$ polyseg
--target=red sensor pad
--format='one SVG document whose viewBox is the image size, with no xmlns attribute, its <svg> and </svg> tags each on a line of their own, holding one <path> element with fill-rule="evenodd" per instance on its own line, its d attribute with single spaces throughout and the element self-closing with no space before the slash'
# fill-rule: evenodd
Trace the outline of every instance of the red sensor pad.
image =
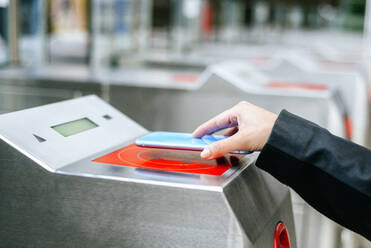
<svg viewBox="0 0 371 248">
<path fill-rule="evenodd" d="M 328 87 L 327 85 L 319 84 L 308 83 L 302 82 L 304 83 L 296 82 L 283 82 L 275 81 L 267 84 L 267 88 L 288 89 L 308 90 L 310 90 L 323 91 L 328 89 Z"/>
<path fill-rule="evenodd" d="M 289 248 L 291 247 L 290 243 L 290 239 L 289 234 L 287 228 L 283 222 L 279 222 L 276 227 L 274 237 L 274 248 Z"/>
<path fill-rule="evenodd" d="M 149 148 L 139 147 L 134 144 L 128 146 L 101 157 L 92 161 L 95 162 L 116 165 L 134 167 L 155 170 L 200 174 L 214 175 L 219 176 L 221 175 L 234 165 L 238 164 L 239 159 L 237 158 L 242 156 L 240 155 L 230 155 L 214 160 L 204 160 L 200 158 L 200 152 L 180 150 L 168 149 Z"/>
</svg>

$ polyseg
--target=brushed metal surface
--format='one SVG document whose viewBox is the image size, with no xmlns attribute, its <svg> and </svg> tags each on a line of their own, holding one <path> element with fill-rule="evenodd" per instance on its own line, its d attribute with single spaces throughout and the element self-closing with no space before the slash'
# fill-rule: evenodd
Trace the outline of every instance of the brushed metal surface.
<svg viewBox="0 0 371 248">
<path fill-rule="evenodd" d="M 93 162 L 93 160 L 103 155 L 108 154 L 120 148 L 133 144 L 134 140 L 130 140 L 129 142 L 114 148 L 105 151 L 58 169 L 55 172 L 59 174 L 83 176 L 130 182 L 143 183 L 155 185 L 193 189 L 220 192 L 222 192 L 224 187 L 236 178 L 245 168 L 253 163 L 258 158 L 258 153 L 250 154 L 244 158 L 245 163 L 243 164 L 238 163 L 232 167 L 220 176 L 182 173 L 163 171 L 147 170 L 133 167 L 104 164 Z"/>
<path fill-rule="evenodd" d="M 338 105 L 337 98 L 338 90 L 331 86 L 329 91 L 310 93 L 299 95 L 294 92 L 279 92 L 285 94 L 279 94 L 267 91 L 258 92 L 258 87 L 249 86 L 248 81 L 243 79 L 246 74 L 259 82 L 260 75 L 250 74 L 248 69 L 235 75 L 231 69 L 220 71 L 218 67 L 216 71 L 210 71 L 205 80 L 196 90 L 166 89 L 160 89 L 155 87 L 147 88 L 122 85 L 111 85 L 111 103 L 149 130 L 160 130 L 190 132 L 201 123 L 216 115 L 240 101 L 245 100 L 279 114 L 281 109 L 285 109 L 327 128 L 337 135 L 345 137 L 345 131 L 343 123 L 343 113 Z M 307 247 L 305 237 L 312 233 L 317 233 L 323 230 L 320 225 L 306 225 L 302 220 L 300 209 L 305 208 L 307 213 L 313 211 L 301 198 L 294 203 L 294 208 L 299 234 L 299 241 L 302 247 Z M 289 76 L 282 78 L 282 74 L 278 79 L 286 80 Z M 303 79 L 309 80 L 309 76 Z M 321 219 L 325 217 L 316 216 Z M 351 79 L 347 76 L 346 80 Z M 300 237 L 303 237 L 301 242 Z"/>
<path fill-rule="evenodd" d="M 1 116 L 0 134 L 0 247 L 272 247 L 275 225 L 280 221 L 284 221 L 289 229 L 294 248 L 296 242 L 289 190 L 270 176 L 255 167 L 256 153 L 246 156 L 222 176 L 191 175 L 186 173 L 171 173 L 99 164 L 92 162 L 93 159 L 132 142 L 132 137 L 148 132 L 123 115 L 119 115 L 105 103 L 95 97 L 91 96 Z M 49 127 L 44 125 L 54 118 L 53 113 L 63 119 L 70 119 L 69 108 L 65 107 L 71 107 L 78 112 L 98 113 L 102 110 L 112 110 L 111 114 L 123 125 L 119 129 L 106 126 L 105 137 L 91 131 L 69 142 L 86 146 L 83 150 L 78 150 L 80 155 L 77 160 L 73 157 L 65 160 L 62 166 L 56 168 L 47 157 L 38 156 L 40 146 L 29 144 L 27 138 L 22 139 L 26 130 L 14 128 L 8 124 L 18 118 L 41 131 Z M 67 146 L 50 144 L 49 156 L 79 148 L 75 145 Z M 114 141 L 104 140 L 115 133 L 121 139 L 121 143 L 113 147 Z M 102 142 L 100 149 L 94 144 L 98 142 Z M 119 135 L 128 131 L 131 135 Z M 39 115 L 40 119 L 35 119 L 35 115 Z"/>
<path fill-rule="evenodd" d="M 49 172 L 1 140 L 0 147 L 0 220 L 0 247 L 272 247 L 274 228 L 277 222 L 281 220 L 286 223 L 290 231 L 293 247 L 295 247 L 295 236 L 289 191 L 269 176 L 264 174 L 253 165 L 245 167 L 243 178 L 237 177 L 240 183 L 229 183 L 225 192 L 220 192 L 160 186 L 149 184 L 85 177 L 61 175 Z M 245 180 L 257 177 L 251 183 Z"/>
<path fill-rule="evenodd" d="M 329 119 L 328 110 L 335 107 L 326 98 L 316 96 L 305 98 L 293 96 L 282 97 L 278 95 L 252 94 L 248 92 L 241 91 L 241 89 L 229 83 L 225 80 L 213 74 L 204 85 L 198 90 L 182 90 L 168 89 L 148 88 L 112 85 L 110 93 L 110 100 L 111 104 L 149 130 L 161 130 L 191 132 L 201 123 L 216 115 L 239 102 L 244 100 L 260 106 L 277 113 L 284 108 L 296 114 L 311 120 L 325 127 Z"/>
<path fill-rule="evenodd" d="M 74 100 L 66 101 L 2 115 L 0 117 L 0 137 L 18 148 L 28 156 L 34 160 L 39 162 L 44 168 L 50 171 L 54 171 L 62 167 L 82 159 L 88 156 L 108 148 L 116 146 L 124 141 L 132 139 L 147 132 L 146 130 L 124 115 L 95 96 L 88 96 Z M 50 127 L 82 118 L 88 118 L 98 125 L 98 127 L 69 137 L 64 137 Z M 34 134 L 48 140 L 42 143 L 35 139 Z M 102 117 L 108 113 L 113 118 L 108 121 Z M 127 129 L 125 130 L 121 129 L 124 125 Z"/>
</svg>

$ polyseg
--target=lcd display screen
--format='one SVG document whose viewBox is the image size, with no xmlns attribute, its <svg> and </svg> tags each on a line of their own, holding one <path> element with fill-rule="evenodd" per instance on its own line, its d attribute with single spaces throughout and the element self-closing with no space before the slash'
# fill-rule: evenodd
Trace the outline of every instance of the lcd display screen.
<svg viewBox="0 0 371 248">
<path fill-rule="evenodd" d="M 53 129 L 63 136 L 66 137 L 80 133 L 97 127 L 99 126 L 90 120 L 91 119 L 85 118 L 81 118 L 83 119 L 80 119 L 61 124 L 50 127 Z"/>
</svg>

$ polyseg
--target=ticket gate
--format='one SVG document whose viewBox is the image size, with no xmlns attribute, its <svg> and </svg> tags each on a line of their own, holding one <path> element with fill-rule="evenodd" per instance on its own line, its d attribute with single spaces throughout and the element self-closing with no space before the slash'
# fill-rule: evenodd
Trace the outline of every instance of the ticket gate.
<svg viewBox="0 0 371 248">
<path fill-rule="evenodd" d="M 346 137 L 347 131 L 344 121 L 343 103 L 341 99 L 339 90 L 336 86 L 323 87 L 294 90 L 275 86 L 275 84 L 265 84 L 273 82 L 268 76 L 238 63 L 223 63 L 223 64 L 211 66 L 200 76 L 198 81 L 188 85 L 188 88 L 181 88 L 170 85 L 165 88 L 158 88 L 154 84 L 149 87 L 137 87 L 123 84 L 111 85 L 110 100 L 113 104 L 146 127 L 153 129 L 184 131 L 191 131 L 201 123 L 239 102 L 245 100 L 268 109 L 277 113 L 284 108 L 303 117 L 313 121 L 322 126 L 326 127 L 339 136 Z M 302 201 L 297 195 L 293 194 L 296 229 L 300 247 L 321 247 L 321 243 L 330 247 L 337 247 L 337 234 L 333 228 L 332 222 L 325 226 L 331 226 L 331 235 L 324 236 L 325 242 L 321 239 L 323 231 L 323 216 Z"/>
<path fill-rule="evenodd" d="M 265 95 L 274 94 L 274 90 L 283 98 L 290 94 L 303 98 L 307 98 L 311 99 L 319 104 L 314 106 L 318 109 L 314 109 L 303 108 L 305 118 L 313 121 L 328 129 L 333 133 L 338 136 L 350 139 L 355 142 L 364 145 L 367 132 L 367 105 L 365 83 L 358 74 L 352 73 L 340 73 L 310 72 L 303 69 L 304 68 L 291 63 L 284 62 L 269 70 L 263 71 L 265 76 L 264 80 L 256 81 L 245 80 L 244 76 L 248 71 L 243 63 L 225 63 L 214 66 L 213 71 L 216 77 L 219 77 L 227 82 L 231 82 L 248 92 L 265 91 Z M 347 244 L 347 247 L 357 247 L 356 237 L 351 233 L 319 213 L 307 204 L 293 191 L 292 196 L 298 242 L 299 247 L 338 247 L 342 244 Z M 314 115 L 322 111 L 328 112 L 327 118 L 318 119 L 319 115 Z M 291 111 L 298 114 L 297 109 L 298 105 L 296 104 L 291 106 Z M 277 106 L 283 103 L 276 101 Z M 317 102 L 314 98 L 318 98 Z M 275 79 L 273 82 L 271 78 Z"/>
<path fill-rule="evenodd" d="M 299 88 L 321 87 L 325 90 L 326 89 L 336 88 L 339 93 L 340 102 L 340 107 L 344 117 L 344 124 L 347 128 L 345 137 L 361 145 L 366 145 L 367 134 L 368 130 L 368 107 L 367 86 L 366 82 L 360 73 L 352 72 L 328 72 L 309 66 L 297 66 L 302 62 L 298 56 L 284 59 L 269 67 L 262 70 L 268 77 L 275 79 L 275 82 L 267 82 L 267 86 L 274 85 L 283 87 L 292 86 Z M 290 84 L 282 84 L 282 82 L 290 82 Z M 335 133 L 336 134 L 341 136 L 341 134 Z"/>
<path fill-rule="evenodd" d="M 76 99 L 6 114 L 0 116 L 0 233 L 1 247 L 230 247 L 271 247 L 279 248 L 296 247 L 296 242 L 289 190 L 270 175 L 258 169 L 254 164 L 258 153 L 245 156 L 229 155 L 220 159 L 211 161 L 201 160 L 198 152 L 142 148 L 133 145 L 133 140 L 137 137 L 147 134 L 147 130 L 95 96 L 89 96 Z"/>
<path fill-rule="evenodd" d="M 243 72 L 237 77 L 232 73 L 225 70 L 222 72 L 214 66 L 211 66 L 200 75 L 197 81 L 187 83 L 162 85 L 150 84 L 143 86 L 137 86 L 118 82 L 110 85 L 110 102 L 146 128 L 154 130 L 185 131 L 190 132 L 203 122 L 241 101 L 245 100 L 277 113 L 284 108 L 303 117 L 311 120 L 322 126 L 327 126 L 331 119 L 331 130 L 341 135 L 345 134 L 341 112 L 338 102 L 338 93 L 337 89 L 311 91 L 298 93 L 291 91 L 261 87 L 250 87 L 245 81 L 263 82 L 267 80 L 263 75 L 255 74 L 251 71 Z"/>
</svg>

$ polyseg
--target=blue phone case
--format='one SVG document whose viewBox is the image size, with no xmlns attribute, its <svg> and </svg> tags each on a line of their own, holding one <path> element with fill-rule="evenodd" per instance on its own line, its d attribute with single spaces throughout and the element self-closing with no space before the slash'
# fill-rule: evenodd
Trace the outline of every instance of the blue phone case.
<svg viewBox="0 0 371 248">
<path fill-rule="evenodd" d="M 174 149 L 191 150 L 201 151 L 208 145 L 214 142 L 227 138 L 226 136 L 206 135 L 201 138 L 194 138 L 191 133 L 168 132 L 160 131 L 156 131 L 158 132 L 153 132 L 145 136 L 136 139 L 135 144 L 139 146 L 147 147 L 164 148 Z M 248 154 L 252 152 L 248 151 L 236 151 L 231 153 L 240 154 Z"/>
</svg>

